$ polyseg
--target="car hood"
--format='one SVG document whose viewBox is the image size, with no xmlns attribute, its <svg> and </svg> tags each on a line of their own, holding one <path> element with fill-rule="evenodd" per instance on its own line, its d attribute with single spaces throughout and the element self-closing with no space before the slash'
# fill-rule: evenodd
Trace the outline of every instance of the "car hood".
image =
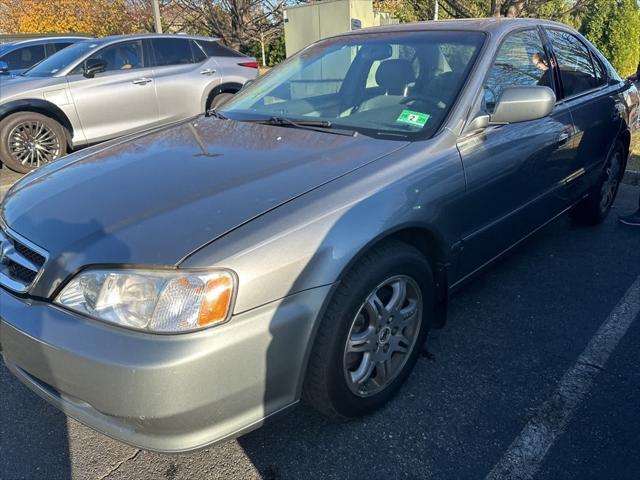
<svg viewBox="0 0 640 480">
<path fill-rule="evenodd" d="M 50 252 L 50 260 L 71 271 L 87 264 L 112 263 L 175 265 L 186 255 L 244 223 L 317 187 L 402 147 L 404 142 L 373 139 L 359 135 L 351 137 L 313 131 L 199 117 L 172 127 L 94 147 L 54 162 L 27 176 L 10 190 L 0 211 L 8 227 Z"/>
<path fill-rule="evenodd" d="M 21 95 L 28 91 L 36 90 L 67 81 L 63 78 L 61 79 L 57 77 L 28 77 L 17 75 L 6 75 L 0 75 L 0 100 L 9 99 L 9 98 L 17 95 Z M 42 94 L 39 95 L 41 98 Z"/>
</svg>

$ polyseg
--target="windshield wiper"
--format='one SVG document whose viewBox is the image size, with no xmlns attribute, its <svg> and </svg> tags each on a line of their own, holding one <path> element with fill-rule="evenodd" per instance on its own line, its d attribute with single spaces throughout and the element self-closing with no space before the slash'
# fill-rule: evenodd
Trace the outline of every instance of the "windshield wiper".
<svg viewBox="0 0 640 480">
<path fill-rule="evenodd" d="M 227 120 L 228 118 L 220 112 L 215 109 L 211 108 L 212 109 L 207 110 L 205 114 L 206 117 L 212 117 L 223 120 Z"/>
<path fill-rule="evenodd" d="M 324 132 L 339 135 L 354 136 L 356 132 L 352 130 L 340 129 L 335 129 L 330 121 L 326 120 L 293 120 L 283 117 L 274 116 L 267 118 L 259 119 L 241 120 L 241 121 L 286 127 L 290 127 Z"/>
</svg>

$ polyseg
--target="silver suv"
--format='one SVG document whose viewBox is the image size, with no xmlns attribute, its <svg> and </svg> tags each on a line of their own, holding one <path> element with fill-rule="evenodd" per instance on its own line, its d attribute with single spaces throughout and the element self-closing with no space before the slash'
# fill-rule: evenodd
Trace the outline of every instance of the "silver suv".
<svg viewBox="0 0 640 480">
<path fill-rule="evenodd" d="M 0 160 L 10 169 L 24 173 L 58 158 L 70 150 L 148 128 L 194 116 L 219 105 L 242 87 L 247 81 L 257 78 L 258 66 L 254 58 L 245 56 L 211 38 L 182 35 L 130 35 L 87 40 L 75 44 L 55 54 L 18 76 L 0 78 Z"/>
</svg>

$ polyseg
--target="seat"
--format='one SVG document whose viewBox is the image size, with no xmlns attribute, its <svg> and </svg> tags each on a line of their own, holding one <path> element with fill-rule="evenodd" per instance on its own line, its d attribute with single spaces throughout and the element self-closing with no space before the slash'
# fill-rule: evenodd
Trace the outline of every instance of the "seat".
<svg viewBox="0 0 640 480">
<path fill-rule="evenodd" d="M 416 81 L 415 74 L 410 61 L 403 59 L 391 59 L 382 62 L 377 69 L 375 76 L 376 82 L 380 88 L 384 91 L 384 94 L 376 96 L 362 102 L 358 110 L 363 111 L 398 105 L 403 98 L 407 96 L 410 85 Z"/>
</svg>

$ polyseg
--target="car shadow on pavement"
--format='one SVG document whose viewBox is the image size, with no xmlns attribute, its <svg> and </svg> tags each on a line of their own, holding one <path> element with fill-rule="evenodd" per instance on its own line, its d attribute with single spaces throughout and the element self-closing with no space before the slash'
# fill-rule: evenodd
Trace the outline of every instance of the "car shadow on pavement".
<svg viewBox="0 0 640 480">
<path fill-rule="evenodd" d="M 16 479 L 20 478 L 31 479 L 62 479 L 71 477 L 66 416 L 62 412 L 51 406 L 19 382 L 0 361 L 0 384 L 2 388 L 2 399 L 0 403 L 0 479 Z"/>
</svg>

